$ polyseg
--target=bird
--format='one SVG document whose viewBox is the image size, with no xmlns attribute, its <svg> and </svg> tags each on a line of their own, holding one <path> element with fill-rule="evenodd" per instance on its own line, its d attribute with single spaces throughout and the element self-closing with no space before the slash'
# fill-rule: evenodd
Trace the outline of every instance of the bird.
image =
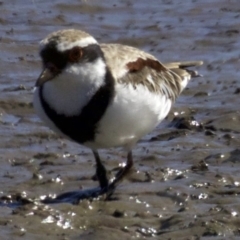
<svg viewBox="0 0 240 240">
<path fill-rule="evenodd" d="M 74 192 L 64 193 L 57 196 L 57 202 L 69 196 L 80 198 L 96 197 L 103 194 L 111 196 L 119 182 L 128 174 L 133 165 L 133 159 L 132 150 L 139 140 L 144 136 L 155 129 L 168 114 L 172 106 L 191 78 L 200 76 L 197 71 L 190 70 L 189 68 L 202 65 L 203 61 L 190 61 L 162 63 L 154 56 L 137 48 L 117 43 L 100 43 L 91 35 L 84 31 L 76 29 L 66 29 L 53 32 L 40 41 L 39 52 L 43 69 L 35 85 L 33 103 L 36 113 L 49 128 L 64 137 L 91 149 L 96 163 L 96 177 L 99 183 L 98 187 L 94 188 L 85 194 L 78 194 Z M 107 171 L 101 160 L 99 153 L 100 149 L 116 148 L 121 146 L 127 153 L 127 162 L 117 173 L 113 179 L 109 180 L 107 176 Z"/>
</svg>

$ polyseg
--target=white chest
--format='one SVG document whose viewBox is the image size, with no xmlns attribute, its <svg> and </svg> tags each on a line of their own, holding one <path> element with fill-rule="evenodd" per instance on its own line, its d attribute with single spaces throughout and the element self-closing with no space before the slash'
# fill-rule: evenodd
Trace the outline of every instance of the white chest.
<svg viewBox="0 0 240 240">
<path fill-rule="evenodd" d="M 82 108 L 86 105 L 96 91 L 96 86 L 86 83 L 86 85 L 83 81 L 79 82 L 79 79 L 73 79 L 77 76 L 68 76 L 68 74 L 65 74 L 59 78 L 59 79 L 45 83 L 43 90 L 43 96 L 45 100 L 49 105 L 53 109 L 59 114 L 63 114 L 67 116 L 72 116 L 76 115 L 80 113 Z"/>
<path fill-rule="evenodd" d="M 148 89 L 140 85 L 135 89 L 130 85 L 126 85 L 118 84 L 116 87 L 116 94 L 114 99 L 101 120 L 99 125 L 94 143 L 88 143 L 87 145 L 94 148 L 106 148 L 123 146 L 130 149 L 140 138 L 151 131 L 167 116 L 172 104 L 171 100 L 162 95 L 149 92 Z"/>
<path fill-rule="evenodd" d="M 43 87 L 43 96 L 45 100 L 53 110 L 54 110 L 59 114 L 63 114 L 67 116 L 71 116 L 78 115 L 81 111 L 81 110 L 89 101 L 99 88 L 101 86 L 104 84 L 106 69 L 105 64 L 101 58 L 99 58 L 91 63 L 79 64 L 71 65 L 64 71 L 52 80 L 45 83 Z"/>
</svg>

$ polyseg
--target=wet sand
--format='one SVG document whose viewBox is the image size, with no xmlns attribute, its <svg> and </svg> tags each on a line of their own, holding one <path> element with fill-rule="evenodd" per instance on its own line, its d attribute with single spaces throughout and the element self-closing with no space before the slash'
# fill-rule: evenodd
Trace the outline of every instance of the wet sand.
<svg viewBox="0 0 240 240">
<path fill-rule="evenodd" d="M 94 0 L 82 1 L 63 1 L 29 0 L 25 1 L 9 0 L 0 2 L 0 26 L 1 30 L 0 43 L 0 140 L 1 166 L 0 171 L 1 193 L 0 235 L 3 240 L 21 239 L 32 240 L 49 239 L 53 240 L 104 239 L 238 239 L 240 235 L 239 224 L 240 199 L 240 151 L 239 147 L 240 123 L 239 101 L 240 87 L 239 77 L 240 63 L 240 37 L 239 33 L 240 5 L 238 0 L 209 0 L 175 1 L 168 0 L 150 1 L 98 1 Z M 203 60 L 206 64 L 197 70 L 204 76 L 192 81 L 177 101 L 166 120 L 153 132 L 140 141 L 134 150 L 135 167 L 130 176 L 117 188 L 112 201 L 82 201 L 78 205 L 66 204 L 43 205 L 36 201 L 29 203 L 31 199 L 73 190 L 92 187 L 98 184 L 90 179 L 94 173 L 94 158 L 89 150 L 54 134 L 41 122 L 34 112 L 32 105 L 32 93 L 34 84 L 41 70 L 41 65 L 38 53 L 38 42 L 50 32 L 64 28 L 76 28 L 86 30 L 102 42 L 119 42 L 141 48 L 155 55 L 163 62 L 185 60 Z M 116 167 L 125 160 L 125 153 L 119 149 L 101 150 L 101 155 L 110 175 L 115 173 Z"/>
</svg>

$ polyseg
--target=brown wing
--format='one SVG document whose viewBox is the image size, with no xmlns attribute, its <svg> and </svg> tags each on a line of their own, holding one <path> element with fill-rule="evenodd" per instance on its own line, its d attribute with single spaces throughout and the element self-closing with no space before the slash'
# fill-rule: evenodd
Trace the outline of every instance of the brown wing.
<svg viewBox="0 0 240 240">
<path fill-rule="evenodd" d="M 190 66 L 201 65 L 201 62 L 181 62 L 163 64 L 157 60 L 154 56 L 132 47 L 116 44 L 101 44 L 107 63 L 114 76 L 119 83 L 126 84 L 132 84 L 136 88 L 140 85 L 145 86 L 149 91 L 163 94 L 174 101 L 186 85 L 186 81 L 191 80 L 189 79 L 193 76 L 195 72 L 185 69 Z"/>
</svg>

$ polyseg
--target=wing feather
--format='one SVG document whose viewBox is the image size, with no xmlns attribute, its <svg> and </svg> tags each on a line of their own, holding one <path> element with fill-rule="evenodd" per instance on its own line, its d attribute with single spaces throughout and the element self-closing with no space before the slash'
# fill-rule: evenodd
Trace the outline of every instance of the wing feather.
<svg viewBox="0 0 240 240">
<path fill-rule="evenodd" d="M 202 65 L 202 61 L 174 62 L 163 64 L 159 61 L 152 55 L 140 50 L 133 47 L 117 44 L 101 44 L 102 49 L 107 63 L 113 75 L 118 83 L 125 84 L 132 84 L 135 89 L 140 85 L 144 86 L 151 92 L 163 94 L 174 101 L 178 95 L 179 95 L 186 85 L 189 80 L 193 77 L 199 76 L 197 72 L 187 69 L 190 67 Z"/>
</svg>

